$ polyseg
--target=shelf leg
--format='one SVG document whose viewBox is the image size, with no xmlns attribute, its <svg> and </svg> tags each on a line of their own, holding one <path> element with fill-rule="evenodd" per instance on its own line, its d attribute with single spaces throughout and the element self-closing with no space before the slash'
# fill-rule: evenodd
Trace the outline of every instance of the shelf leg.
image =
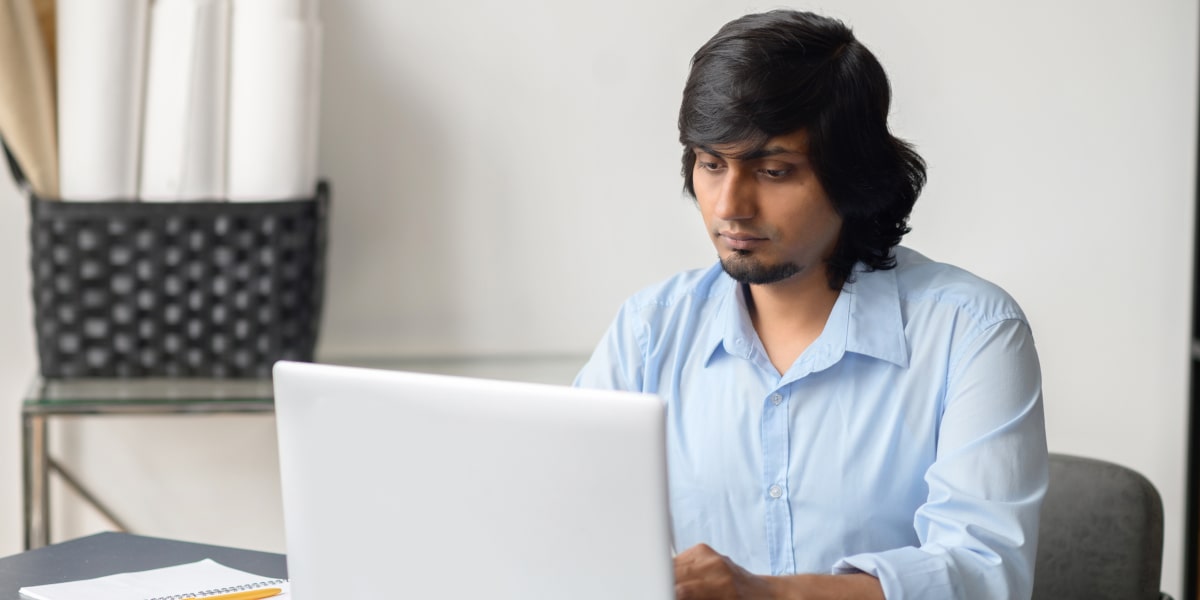
<svg viewBox="0 0 1200 600">
<path fill-rule="evenodd" d="M 49 496 L 49 468 L 47 450 L 47 424 L 45 415 L 22 414 L 24 506 L 24 542 L 26 550 L 42 547 L 49 544 L 50 535 L 49 526 L 50 501 Z"/>
</svg>

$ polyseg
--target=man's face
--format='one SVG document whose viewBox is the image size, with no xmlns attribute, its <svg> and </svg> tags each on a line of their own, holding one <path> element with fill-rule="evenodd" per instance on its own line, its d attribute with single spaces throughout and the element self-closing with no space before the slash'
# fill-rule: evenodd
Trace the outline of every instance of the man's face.
<svg viewBox="0 0 1200 600">
<path fill-rule="evenodd" d="M 695 195 L 705 223 L 725 271 L 736 280 L 752 284 L 817 280 L 827 286 L 824 262 L 833 252 L 842 223 L 810 165 L 807 156 L 807 132 L 799 131 L 770 139 L 761 150 L 743 158 L 732 158 L 745 149 L 735 145 L 695 149 L 696 158 L 693 173 Z"/>
</svg>

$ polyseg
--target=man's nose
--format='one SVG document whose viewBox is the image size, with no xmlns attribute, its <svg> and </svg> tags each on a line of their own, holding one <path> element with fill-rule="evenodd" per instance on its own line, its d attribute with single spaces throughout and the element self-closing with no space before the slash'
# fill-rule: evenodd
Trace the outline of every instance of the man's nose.
<svg viewBox="0 0 1200 600">
<path fill-rule="evenodd" d="M 729 169 L 723 179 L 719 188 L 713 215 L 722 220 L 730 221 L 750 219 L 756 215 L 756 190 L 752 174 L 746 174 L 737 169 Z"/>
</svg>

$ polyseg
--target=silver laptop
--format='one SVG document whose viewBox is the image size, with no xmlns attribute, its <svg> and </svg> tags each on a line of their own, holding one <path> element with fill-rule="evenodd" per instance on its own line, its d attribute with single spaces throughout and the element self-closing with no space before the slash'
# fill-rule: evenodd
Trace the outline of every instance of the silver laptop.
<svg viewBox="0 0 1200 600">
<path fill-rule="evenodd" d="M 273 370 L 289 577 L 297 600 L 327 600 L 332 598 L 539 599 L 667 600 L 674 597 L 666 476 L 664 404 L 653 395 L 298 363 L 279 362 Z"/>
</svg>

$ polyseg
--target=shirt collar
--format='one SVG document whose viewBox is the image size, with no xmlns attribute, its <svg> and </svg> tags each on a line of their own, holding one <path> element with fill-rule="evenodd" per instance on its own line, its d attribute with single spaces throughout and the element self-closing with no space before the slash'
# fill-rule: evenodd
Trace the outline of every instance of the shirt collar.
<svg viewBox="0 0 1200 600">
<path fill-rule="evenodd" d="M 895 269 L 866 271 L 861 263 L 855 268 L 855 281 L 844 286 L 842 295 L 850 297 L 849 318 L 846 340 L 846 351 L 865 355 L 887 361 L 901 367 L 909 366 L 909 354 L 902 315 L 897 273 Z"/>
<path fill-rule="evenodd" d="M 813 345 L 830 346 L 821 350 L 831 357 L 840 356 L 845 351 L 871 356 L 906 368 L 910 363 L 901 310 L 897 277 L 895 270 L 866 271 L 860 263 L 855 270 L 855 281 L 844 286 L 826 324 L 825 329 Z M 717 350 L 723 348 L 726 353 L 749 360 L 758 341 L 746 307 L 741 285 L 722 273 L 715 296 L 720 303 L 716 314 L 715 327 L 708 328 L 708 334 L 701 347 L 707 354 L 706 358 L 709 362 Z"/>
<path fill-rule="evenodd" d="M 706 362 L 711 360 L 717 350 L 723 347 L 726 353 L 749 360 L 756 335 L 747 310 L 741 285 L 722 271 L 716 285 L 717 289 L 714 295 L 720 303 L 715 316 L 715 326 L 708 328 L 708 334 L 701 348 L 706 351 Z"/>
</svg>

